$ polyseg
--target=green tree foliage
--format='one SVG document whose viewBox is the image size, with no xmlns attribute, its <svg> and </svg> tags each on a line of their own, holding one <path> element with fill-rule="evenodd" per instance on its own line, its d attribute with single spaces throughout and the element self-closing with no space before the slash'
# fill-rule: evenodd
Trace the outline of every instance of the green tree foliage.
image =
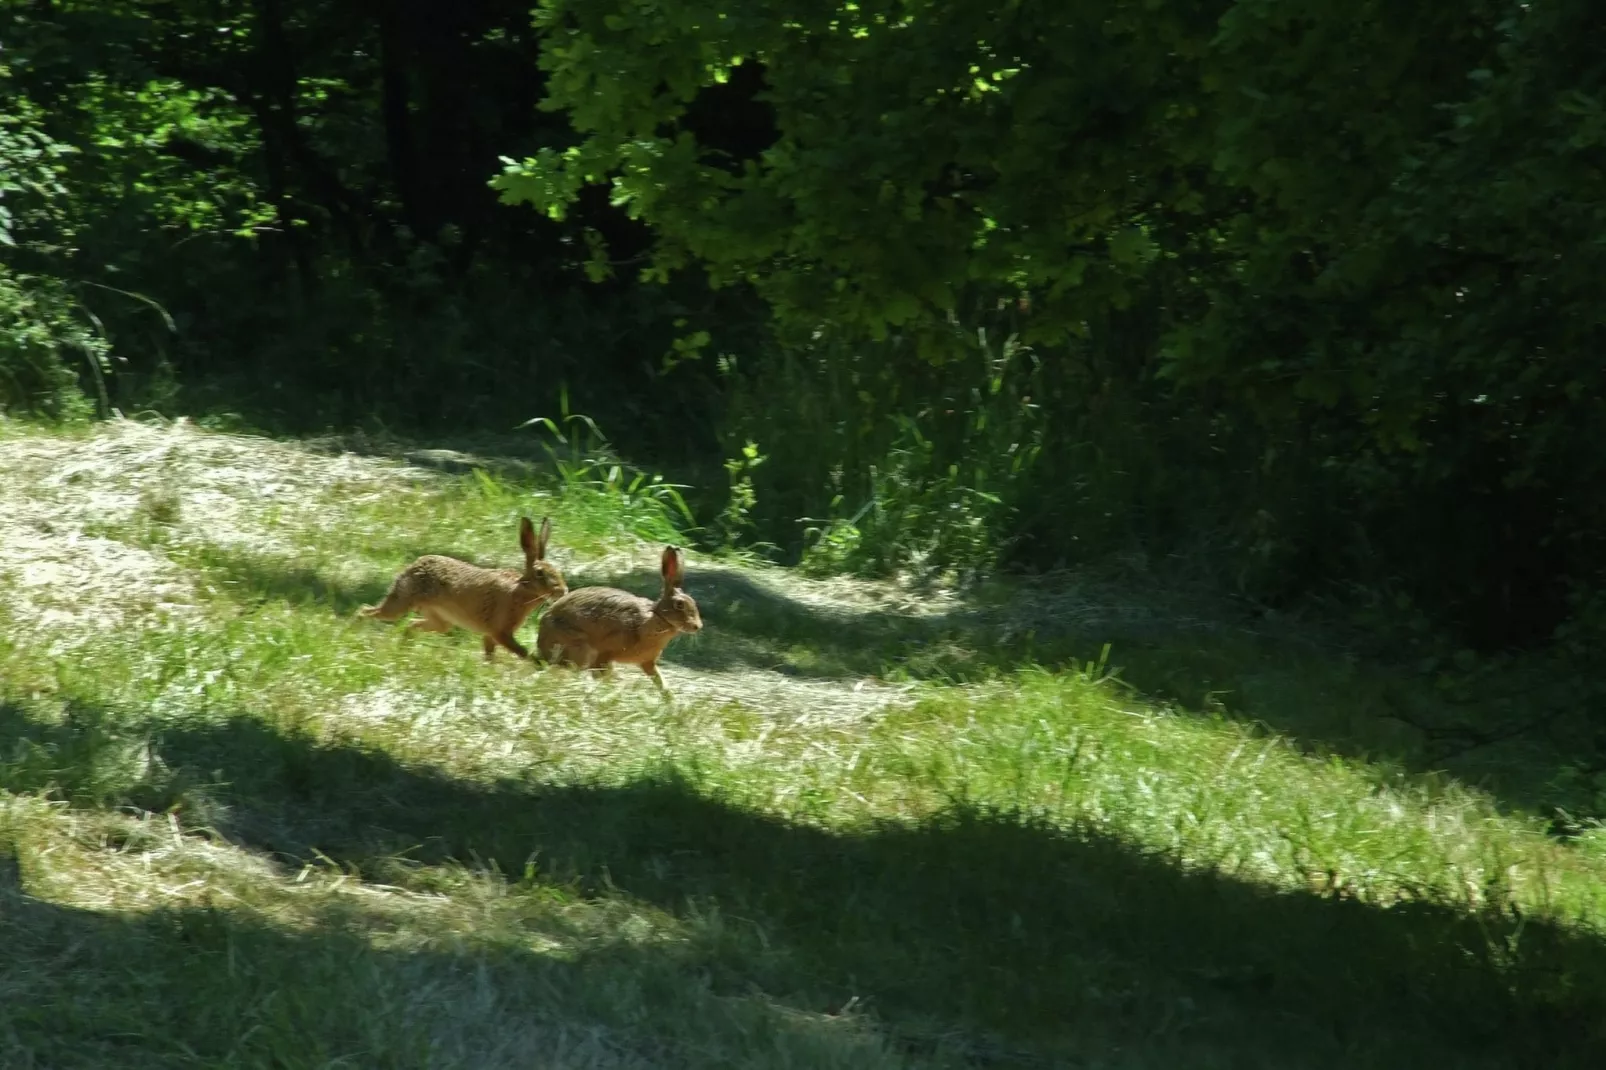
<svg viewBox="0 0 1606 1070">
<path fill-rule="evenodd" d="M 15 86 L 9 68 L 0 64 L 0 247 L 7 254 L 0 264 L 0 414 L 9 411 L 57 416 L 75 415 L 83 409 L 76 370 L 80 368 L 103 387 L 108 349 L 60 278 L 18 270 L 17 262 L 45 264 L 61 256 L 76 235 L 64 181 L 72 148 L 53 139 L 43 128 L 41 109 Z"/>
<path fill-rule="evenodd" d="M 1073 556 L 1084 512 L 1122 514 L 1159 549 L 1183 550 L 1176 532 L 1225 532 L 1228 562 L 1249 591 L 1273 598 L 1337 580 L 1400 588 L 1491 644 L 1542 636 L 1563 617 L 1569 592 L 1598 581 L 1602 525 L 1600 331 L 1602 67 L 1589 49 L 1606 25 L 1590 3 L 1341 4 L 1326 0 L 945 4 L 891 0 L 839 4 L 547 0 L 539 7 L 549 99 L 582 137 L 508 164 L 499 189 L 560 219 L 583 190 L 605 183 L 615 202 L 655 228 L 654 273 L 699 265 L 715 283 L 752 285 L 794 338 L 824 329 L 851 339 L 887 339 L 939 366 L 961 360 L 963 325 L 995 323 L 1000 305 L 1035 356 L 1033 394 L 1056 407 L 1016 442 L 1033 450 L 1032 470 L 1007 481 L 1020 492 L 988 522 L 1030 545 L 1037 561 Z M 739 113 L 742 102 L 763 108 L 769 126 L 738 137 L 706 115 Z M 1087 486 L 1101 465 L 1124 473 L 1125 488 Z M 932 458 L 927 485 L 956 457 Z M 1136 427 L 1111 427 L 1111 408 Z"/>
<path fill-rule="evenodd" d="M 977 293 L 1032 296 L 1035 315 L 1024 340 L 1053 340 L 1095 308 L 1132 304 L 1156 248 L 1147 214 L 1161 203 L 1190 200 L 1186 176 L 1166 174 L 1167 148 L 1188 137 L 1198 110 L 1182 103 L 1197 80 L 1173 52 L 1208 29 L 1219 4 L 1092 3 L 1071 5 L 802 4 L 612 3 L 558 0 L 541 5 L 538 21 L 547 32 L 548 107 L 564 108 L 584 140 L 512 165 L 499 185 L 510 200 L 531 200 L 558 217 L 586 184 L 610 180 L 615 201 L 656 228 L 655 272 L 700 262 L 717 283 L 751 282 L 789 322 L 850 324 L 877 338 L 896 326 L 913 330 L 940 350 L 943 318 Z M 726 128 L 698 138 L 735 86 L 756 88 L 774 123 L 771 143 L 731 144 Z"/>
<path fill-rule="evenodd" d="M 1603 71 L 1585 43 L 1606 29 L 1598 9 L 1577 2 L 1530 5 L 1483 4 L 1440 11 L 1399 6 L 1291 26 L 1281 5 L 1245 6 L 1245 17 L 1223 22 L 1214 85 L 1248 102 L 1237 125 L 1225 125 L 1216 166 L 1252 199 L 1225 221 L 1222 268 L 1209 285 L 1207 311 L 1172 334 L 1172 369 L 1188 382 L 1206 383 L 1249 410 L 1284 454 L 1267 462 L 1314 470 L 1301 541 L 1321 548 L 1326 570 L 1347 567 L 1340 549 L 1382 561 L 1437 607 L 1448 607 L 1491 642 L 1507 627 L 1543 629 L 1560 617 L 1569 587 L 1597 582 L 1606 501 L 1601 494 L 1602 317 L 1594 292 L 1603 267 L 1603 162 L 1599 108 Z M 1323 532 L 1347 521 L 1362 539 L 1346 547 Z"/>
<path fill-rule="evenodd" d="M 112 401 L 127 407 L 233 408 L 258 423 L 297 428 L 368 423 L 503 430 L 556 407 L 563 387 L 631 446 L 664 450 L 712 441 L 695 361 L 665 384 L 659 360 L 679 332 L 673 322 L 710 305 L 704 289 L 617 283 L 596 292 L 579 271 L 587 228 L 606 234 L 618 256 L 629 259 L 640 229 L 603 203 L 582 209 L 568 227 L 500 208 L 487 184 L 502 151 L 532 151 L 570 138 L 566 123 L 539 111 L 538 41 L 524 0 L 472 0 L 444 7 L 419 0 L 356 6 L 321 0 L 72 0 L 0 0 L 15 86 L 38 105 L 43 132 L 73 152 L 66 205 L 78 224 L 75 248 L 48 266 L 101 322 L 118 358 Z M 740 321 L 732 300 L 719 299 L 726 321 Z"/>
</svg>

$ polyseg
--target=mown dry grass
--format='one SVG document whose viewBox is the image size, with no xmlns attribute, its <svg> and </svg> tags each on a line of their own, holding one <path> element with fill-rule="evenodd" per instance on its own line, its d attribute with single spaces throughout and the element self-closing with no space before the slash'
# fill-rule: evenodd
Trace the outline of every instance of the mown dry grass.
<svg viewBox="0 0 1606 1070">
<path fill-rule="evenodd" d="M 1606 975 L 1606 848 L 1592 831 L 1561 843 L 1510 799 L 1376 748 L 1320 746 L 1186 698 L 1198 674 L 1160 701 L 1085 664 L 1088 636 L 1132 637 L 1150 678 L 1242 648 L 1258 660 L 1242 680 L 1297 679 L 1325 725 L 1369 712 L 1384 678 L 1312 650 L 1277 661 L 1256 636 L 1087 584 L 973 600 L 698 560 L 688 570 L 709 627 L 669 648 L 669 701 L 629 670 L 599 680 L 481 655 L 472 636 L 419 636 L 352 617 L 409 557 L 426 551 L 511 563 L 518 513 L 555 516 L 554 556 L 573 583 L 612 581 L 650 592 L 653 541 L 673 534 L 649 504 L 173 425 L 117 422 L 80 435 L 0 430 L 0 935 L 0 1063 L 9 1066 L 1420 1066 L 1598 1066 Z"/>
</svg>

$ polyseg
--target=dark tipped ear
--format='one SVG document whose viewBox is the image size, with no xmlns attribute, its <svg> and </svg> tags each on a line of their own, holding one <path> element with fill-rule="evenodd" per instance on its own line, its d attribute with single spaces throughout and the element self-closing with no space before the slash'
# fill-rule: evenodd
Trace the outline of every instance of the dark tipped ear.
<svg viewBox="0 0 1606 1070">
<path fill-rule="evenodd" d="M 663 552 L 661 570 L 666 588 L 676 588 L 680 587 L 683 570 L 683 562 L 681 553 L 678 547 L 669 544 Z"/>
<path fill-rule="evenodd" d="M 543 518 L 536 544 L 535 557 L 540 560 L 545 558 L 548 545 L 550 539 L 552 526 L 550 516 Z"/>
<path fill-rule="evenodd" d="M 520 544 L 524 551 L 527 561 L 532 561 L 539 558 L 539 555 L 532 523 L 527 517 L 521 517 L 519 528 Z"/>
</svg>

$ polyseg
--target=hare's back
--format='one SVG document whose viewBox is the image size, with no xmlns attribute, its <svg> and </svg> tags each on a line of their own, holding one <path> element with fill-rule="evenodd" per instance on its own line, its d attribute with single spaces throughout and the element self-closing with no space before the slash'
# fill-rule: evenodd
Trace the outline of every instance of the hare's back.
<svg viewBox="0 0 1606 1070">
<path fill-rule="evenodd" d="M 653 603 L 649 600 L 619 589 L 604 587 L 585 587 L 574 590 L 552 603 L 543 619 L 543 623 L 550 622 L 551 626 L 576 631 L 591 638 L 615 633 L 632 632 L 651 619 Z"/>
<path fill-rule="evenodd" d="M 517 574 L 493 569 L 487 569 L 453 558 L 441 555 L 425 555 L 415 560 L 406 570 L 406 574 L 413 582 L 415 592 L 424 598 L 434 595 L 494 593 L 512 587 L 517 580 Z"/>
</svg>

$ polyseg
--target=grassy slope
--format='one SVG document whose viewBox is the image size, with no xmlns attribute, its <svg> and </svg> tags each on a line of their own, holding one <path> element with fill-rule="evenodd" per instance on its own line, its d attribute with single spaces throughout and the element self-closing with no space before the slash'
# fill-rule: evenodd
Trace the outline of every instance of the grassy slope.
<svg viewBox="0 0 1606 1070">
<path fill-rule="evenodd" d="M 811 583 L 781 572 L 690 563 L 707 630 L 670 648 L 668 704 L 633 670 L 599 681 L 480 655 L 472 636 L 416 636 L 351 617 L 411 555 L 431 551 L 511 563 L 517 513 L 555 515 L 555 556 L 572 580 L 652 588 L 650 538 L 667 534 L 652 509 L 576 491 L 558 495 L 373 459 L 178 427 L 119 423 L 76 436 L 0 428 L 0 956 L 0 1066 L 960 1066 L 1598 1066 L 1606 1055 L 1606 844 L 1592 833 L 1558 843 L 1522 812 L 1533 789 L 1520 756 L 1458 758 L 1484 789 L 1443 771 L 1406 707 L 1450 715 L 1387 674 L 1157 608 L 1140 611 L 1094 586 L 1002 592 L 972 605 L 862 584 Z M 1083 671 L 1027 668 L 1095 651 L 1109 638 L 1151 695 Z"/>
</svg>

